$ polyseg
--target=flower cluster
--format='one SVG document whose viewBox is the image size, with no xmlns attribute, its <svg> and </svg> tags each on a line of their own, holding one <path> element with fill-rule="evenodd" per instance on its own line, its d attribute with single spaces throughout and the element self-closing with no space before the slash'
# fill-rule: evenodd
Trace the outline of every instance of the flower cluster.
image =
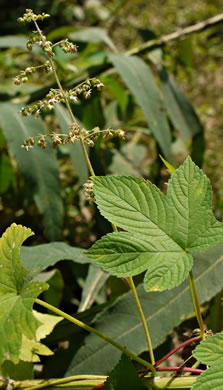
<svg viewBox="0 0 223 390">
<path fill-rule="evenodd" d="M 94 200 L 94 188 L 93 190 L 94 185 L 93 181 L 91 179 L 89 180 L 83 185 L 84 191 L 84 193 L 86 197 L 86 199 L 90 200 Z"/>
<path fill-rule="evenodd" d="M 90 147 L 94 146 L 95 142 L 101 134 L 103 140 L 111 139 L 113 137 L 118 137 L 123 140 L 125 137 L 125 132 L 120 129 L 114 130 L 110 128 L 104 130 L 100 130 L 98 126 L 90 130 L 86 130 L 85 128 L 80 128 L 77 123 L 72 123 L 69 128 L 67 134 L 59 134 L 53 131 L 48 134 L 42 134 L 36 137 L 38 140 L 37 145 L 43 149 L 45 149 L 47 145 L 46 138 L 49 137 L 52 145 L 56 149 L 58 145 L 65 144 L 74 144 L 78 141 L 82 140 Z M 34 137 L 29 137 L 28 139 L 24 141 L 22 147 L 27 151 L 35 145 L 35 140 Z"/>
<path fill-rule="evenodd" d="M 67 39 L 66 39 L 64 40 L 63 40 L 58 43 L 59 47 L 61 47 L 65 54 L 66 53 L 76 53 L 78 49 L 78 46 L 75 44 L 71 42 Z"/>
<path fill-rule="evenodd" d="M 47 61 L 43 64 L 35 67 L 28 67 L 24 70 L 20 72 L 20 74 L 16 76 L 13 80 L 15 85 L 19 85 L 28 81 L 28 76 L 34 73 L 37 69 L 42 68 L 48 73 L 52 71 L 52 68 L 49 61 Z"/>
<path fill-rule="evenodd" d="M 18 22 L 22 22 L 20 23 L 26 22 L 30 23 L 31 22 L 39 20 L 43 21 L 46 18 L 50 17 L 50 15 L 43 12 L 43 13 L 38 15 L 34 14 L 34 12 L 30 9 L 26 9 L 26 11 L 23 16 L 23 17 L 18 18 Z"/>
<path fill-rule="evenodd" d="M 93 88 L 101 89 L 103 86 L 103 82 L 102 84 L 98 78 L 92 78 L 94 79 L 89 79 L 82 83 L 78 86 L 74 88 L 67 91 L 63 91 L 63 92 L 59 89 L 50 89 L 50 90 L 43 100 L 41 100 L 30 106 L 21 108 L 21 114 L 24 116 L 33 115 L 38 118 L 41 110 L 52 110 L 57 103 L 64 103 L 66 98 L 69 98 L 72 103 L 77 101 L 78 97 L 83 96 L 86 100 L 90 97 Z M 18 84 L 21 82 L 18 75 L 14 80 L 15 83 Z"/>
</svg>

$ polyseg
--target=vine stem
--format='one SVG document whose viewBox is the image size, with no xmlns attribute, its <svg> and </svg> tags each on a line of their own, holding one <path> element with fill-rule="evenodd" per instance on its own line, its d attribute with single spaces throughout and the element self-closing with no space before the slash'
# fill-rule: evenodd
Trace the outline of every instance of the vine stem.
<svg viewBox="0 0 223 390">
<path fill-rule="evenodd" d="M 129 277 L 128 279 L 133 295 L 139 312 L 144 330 L 146 337 L 148 347 L 151 361 L 152 365 L 155 365 L 155 360 L 152 345 L 150 336 L 148 328 L 144 314 L 140 301 L 138 296 L 134 282 L 132 277 Z"/>
<path fill-rule="evenodd" d="M 200 338 L 203 339 L 205 338 L 205 333 L 203 321 L 201 313 L 199 299 L 197 290 L 195 282 L 192 271 L 192 269 L 189 273 L 188 280 L 189 278 L 190 293 L 191 291 L 192 300 L 195 312 L 200 329 L 201 333 L 200 334 Z"/>
<path fill-rule="evenodd" d="M 127 355 L 134 360 L 147 367 L 151 370 L 152 374 L 155 375 L 156 371 L 152 364 L 151 364 L 143 359 L 142 359 L 130 351 L 125 347 L 115 341 L 97 330 L 77 319 L 57 308 L 52 305 L 45 302 L 37 298 L 35 301 L 38 304 L 51 311 L 64 318 L 83 329 L 87 330 L 89 332 L 94 334 L 113 346 L 123 352 Z"/>
<path fill-rule="evenodd" d="M 150 336 L 144 313 L 138 296 L 134 282 L 132 277 L 128 278 L 129 284 L 131 289 L 138 309 L 142 323 L 144 329 L 148 347 L 151 361 L 152 365 L 156 364 L 155 363 L 154 355 Z M 67 108 L 72 121 L 78 125 L 67 98 L 65 94 L 62 86 L 58 77 L 55 64 L 50 55 L 48 54 L 49 61 L 52 67 L 53 72 L 58 86 L 64 99 Z M 83 137 L 80 137 L 80 141 L 86 162 L 88 166 L 91 176 L 95 177 L 95 173 L 89 158 L 85 145 Z M 42 38 L 43 40 L 43 35 L 36 21 L 34 21 L 37 30 Z M 113 231 L 116 232 L 118 231 L 116 224 L 112 224 Z M 153 374 L 157 371 L 153 370 Z"/>
</svg>

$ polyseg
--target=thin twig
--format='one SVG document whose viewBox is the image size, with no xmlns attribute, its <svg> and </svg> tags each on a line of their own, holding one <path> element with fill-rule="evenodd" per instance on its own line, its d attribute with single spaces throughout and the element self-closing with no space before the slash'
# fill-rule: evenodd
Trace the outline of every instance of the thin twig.
<svg viewBox="0 0 223 390">
<path fill-rule="evenodd" d="M 134 55 L 138 55 L 143 53 L 146 51 L 150 51 L 156 48 L 164 46 L 167 43 L 171 41 L 181 39 L 186 37 L 194 33 L 198 33 L 217 24 L 222 22 L 223 20 L 223 13 L 221 13 L 204 21 L 196 23 L 196 24 L 180 29 L 179 30 L 169 34 L 161 36 L 162 37 L 152 40 L 150 40 L 142 44 L 136 48 L 134 48 L 126 52 L 125 55 L 129 56 Z"/>
</svg>

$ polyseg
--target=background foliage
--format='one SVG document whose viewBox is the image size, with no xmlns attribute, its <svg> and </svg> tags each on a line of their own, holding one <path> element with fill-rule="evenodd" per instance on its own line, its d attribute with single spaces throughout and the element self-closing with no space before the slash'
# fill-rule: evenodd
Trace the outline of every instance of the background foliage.
<svg viewBox="0 0 223 390">
<path fill-rule="evenodd" d="M 33 27 L 17 24 L 16 19 L 24 13 L 25 8 L 32 8 L 37 13 L 45 11 L 52 16 L 44 22 L 43 28 L 50 40 L 59 40 L 67 36 L 80 46 L 78 53 L 65 55 L 60 48 L 56 49 L 55 59 L 62 84 L 70 88 L 82 81 L 88 76 L 98 76 L 105 86 L 102 92 L 93 91 L 92 98 L 72 105 L 73 112 L 80 123 L 87 129 L 102 127 L 123 128 L 126 132 L 126 142 L 116 138 L 104 141 L 101 137 L 89 152 L 96 174 L 101 175 L 112 174 L 142 176 L 149 179 L 165 191 L 165 184 L 169 176 L 159 157 L 160 152 L 177 167 L 190 153 L 195 162 L 204 169 L 213 184 L 215 215 L 221 221 L 223 216 L 222 141 L 222 45 L 223 24 L 217 25 L 201 33 L 169 43 L 165 47 L 127 57 L 131 50 L 140 46 L 144 42 L 169 33 L 220 13 L 222 5 L 220 0 L 187 2 L 184 6 L 180 0 L 163 0 L 151 2 L 141 0 L 81 1 L 19 1 L 14 7 L 1 6 L 0 71 L 0 199 L 1 235 L 12 222 L 29 227 L 36 233 L 26 244 L 35 248 L 25 247 L 22 251 L 23 264 L 41 281 L 49 284 L 51 288 L 43 293 L 44 299 L 70 313 L 118 338 L 122 337 L 127 321 L 131 337 L 122 339 L 123 344 L 137 339 L 137 345 L 131 345 L 132 350 L 145 355 L 146 345 L 139 335 L 132 337 L 131 331 L 137 325 L 132 300 L 125 281 L 110 277 L 95 266 L 89 264 L 83 253 L 95 240 L 111 230 L 110 226 L 99 214 L 95 207 L 87 202 L 81 187 L 88 177 L 88 171 L 79 144 L 62 146 L 55 150 L 48 145 L 46 151 L 36 147 L 26 154 L 21 147 L 24 138 L 51 130 L 66 133 L 70 120 L 65 107 L 59 104 L 54 111 L 45 113 L 41 118 L 22 118 L 18 112 L 21 107 L 43 97 L 50 87 L 56 86 L 53 78 L 41 71 L 33 75 L 32 80 L 20 86 L 14 86 L 12 78 L 27 66 L 42 64 L 45 60 L 44 55 L 38 48 L 29 53 L 25 48 L 26 37 Z M 41 362 L 35 365 L 35 377 L 53 377 L 85 373 L 107 374 L 120 356 L 93 336 L 63 321 L 57 325 L 54 332 L 45 339 L 45 344 L 55 352 L 55 356 L 41 358 Z M 184 329 L 193 329 L 197 322 L 191 316 L 193 309 L 184 284 L 166 295 L 145 294 L 140 284 L 144 280 L 142 276 L 135 278 L 145 309 L 150 301 L 150 315 L 154 314 L 157 322 L 151 325 L 156 330 L 153 342 L 158 359 L 175 339 L 167 336 L 174 333 L 177 339 Z M 204 287 L 198 286 L 207 326 L 218 332 L 222 329 L 221 305 L 222 273 L 221 247 L 208 251 L 197 272 L 205 281 Z M 34 376 L 32 368 L 20 364 L 21 379 Z M 178 310 L 170 308 L 173 300 L 183 311 L 173 318 L 169 314 Z M 157 333 L 157 323 L 162 323 L 163 317 L 170 318 L 165 327 Z M 8 372 L 15 377 L 15 368 L 2 367 L 2 373 Z M 96 356 L 88 362 L 92 350 L 96 350 Z M 80 349 L 84 339 L 86 345 Z M 44 257 L 44 264 L 38 261 Z M 102 359 L 107 363 L 102 367 Z"/>
</svg>

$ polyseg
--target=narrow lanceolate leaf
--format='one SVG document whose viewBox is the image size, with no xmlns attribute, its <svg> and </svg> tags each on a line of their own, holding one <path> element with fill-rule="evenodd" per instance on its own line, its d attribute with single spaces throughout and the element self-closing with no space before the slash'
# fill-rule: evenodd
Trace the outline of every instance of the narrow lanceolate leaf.
<svg viewBox="0 0 223 390">
<path fill-rule="evenodd" d="M 77 141 L 75 144 L 68 144 L 67 147 L 68 150 L 71 158 L 72 159 L 72 163 L 79 178 L 80 184 L 82 184 L 87 181 L 89 176 L 87 164 L 85 159 L 84 156 L 80 142 Z M 55 112 L 57 117 L 59 121 L 60 126 L 63 132 L 63 133 L 67 133 L 72 122 L 70 117 L 66 108 L 65 108 L 60 104 L 55 107 Z"/>
<path fill-rule="evenodd" d="M 115 67 L 120 74 L 123 80 L 133 95 L 140 106 L 144 114 L 150 129 L 156 140 L 160 146 L 165 157 L 169 160 L 171 159 L 171 141 L 170 130 L 166 115 L 165 109 L 162 100 L 161 100 L 159 91 L 154 80 L 153 74 L 143 60 L 135 56 L 128 57 L 124 55 L 109 53 L 109 57 Z"/>
<path fill-rule="evenodd" d="M 31 339 L 35 338 L 36 331 L 39 325 L 39 321 L 34 316 L 32 312 L 32 308 L 34 301 L 38 295 L 47 288 L 47 284 L 35 280 L 28 284 L 27 277 L 28 271 L 23 267 L 20 256 L 20 248 L 24 240 L 33 234 L 31 230 L 20 225 L 12 224 L 5 232 L 0 240 L 0 337 L 1 341 L 0 346 L 0 363 L 7 359 L 18 364 L 22 339 L 22 334 Z"/>
<path fill-rule="evenodd" d="M 153 348 L 158 347 L 174 329 L 177 326 L 194 311 L 188 281 L 184 281 L 181 285 L 174 289 L 168 291 L 147 293 L 141 284 L 137 289 L 140 301 L 142 305 L 146 320 L 149 325 L 152 341 Z M 123 345 L 134 353 L 139 354 L 148 349 L 143 331 L 143 326 L 140 319 L 131 290 L 116 300 L 114 304 L 97 317 L 94 323 L 94 327 Z M 120 352 L 110 345 L 93 334 L 85 336 L 84 344 L 78 352 L 74 352 L 73 358 L 65 375 L 92 374 L 96 373 L 103 375 L 107 375 L 120 356 Z M 199 294 L 200 305 L 208 301 L 215 296 L 217 292 L 222 290 L 223 286 L 223 243 L 213 248 L 195 254 L 193 274 Z"/>
<path fill-rule="evenodd" d="M 210 366 L 215 365 L 222 364 L 223 366 L 223 333 L 220 333 L 213 336 L 209 337 L 208 337 L 199 344 L 193 352 L 193 354 L 196 358 L 198 360 L 205 364 Z"/>
<path fill-rule="evenodd" d="M 200 375 L 192 387 L 191 390 L 223 390 L 223 364 L 222 361 L 220 365 L 215 365 Z"/>
<path fill-rule="evenodd" d="M 78 312 L 83 311 L 91 307 L 95 300 L 101 288 L 102 288 L 109 276 L 109 274 L 103 271 L 98 267 L 93 264 L 92 263 L 89 267 L 88 274 L 84 284 L 84 287 L 82 291 L 81 301 L 79 306 L 78 308 Z"/>
<path fill-rule="evenodd" d="M 164 99 L 164 103 L 171 121 L 176 129 L 180 132 L 183 138 L 187 141 L 191 139 L 195 135 L 202 132 L 203 128 L 201 123 L 193 107 L 184 94 L 178 87 L 175 83 L 173 79 L 169 77 L 168 73 L 167 73 L 163 67 L 159 72 L 161 87 L 163 93 Z"/>
<path fill-rule="evenodd" d="M 43 121 L 39 118 L 28 117 L 24 118 L 19 112 L 22 106 L 14 104 L 4 103 L 0 105 L 0 124 L 8 143 L 9 149 L 16 161 L 20 170 L 24 176 L 25 183 L 29 188 L 40 211 L 43 215 L 43 223 L 48 235 L 51 240 L 59 240 L 61 237 L 63 222 L 63 207 L 60 188 L 59 171 L 55 152 L 50 144 L 47 146 L 47 150 L 43 150 L 35 145 L 27 154 L 21 146 L 26 138 L 30 136 L 35 136 L 46 133 Z"/>
<path fill-rule="evenodd" d="M 117 225 L 128 232 L 113 233 L 105 236 L 94 244 L 87 252 L 87 256 L 109 273 L 122 277 L 133 276 L 147 270 L 144 281 L 145 289 L 149 291 L 162 290 L 175 287 L 182 282 L 189 272 L 193 263 L 191 252 L 199 251 L 206 248 L 214 246 L 223 241 L 223 224 L 216 220 L 211 210 L 212 194 L 211 187 L 208 179 L 200 169 L 188 157 L 182 166 L 173 173 L 169 181 L 167 195 L 165 195 L 154 185 L 150 181 L 134 177 L 94 177 L 94 188 L 97 205 L 102 215 L 112 223 Z"/>
</svg>

